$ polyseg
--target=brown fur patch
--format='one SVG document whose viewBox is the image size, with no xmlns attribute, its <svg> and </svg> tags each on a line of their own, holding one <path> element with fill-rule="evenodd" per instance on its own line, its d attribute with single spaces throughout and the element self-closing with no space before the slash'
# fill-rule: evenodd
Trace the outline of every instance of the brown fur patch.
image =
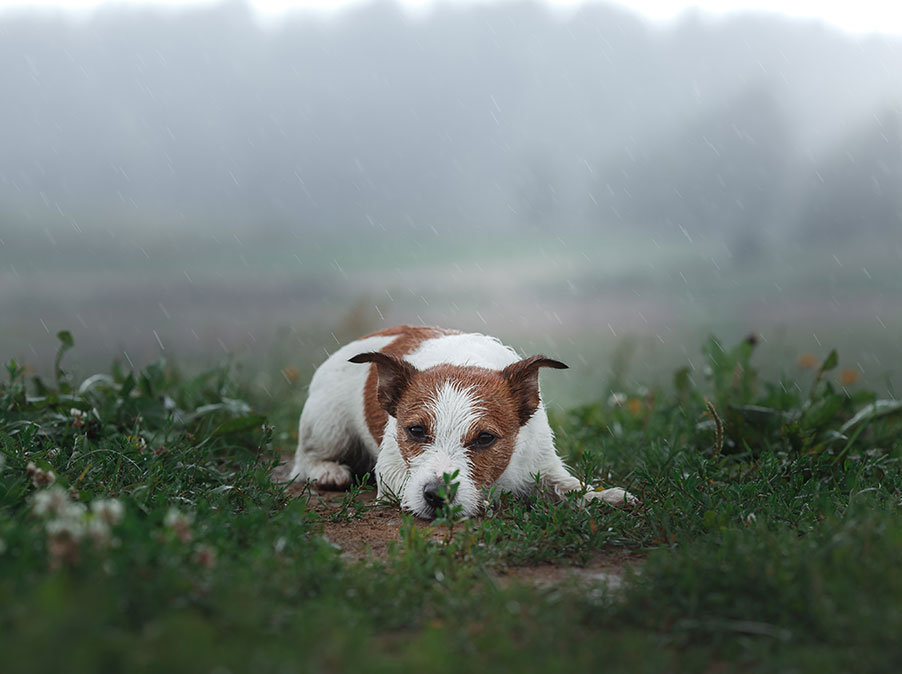
<svg viewBox="0 0 902 674">
<path fill-rule="evenodd" d="M 399 399 L 392 401 L 398 420 L 398 443 L 402 457 L 408 464 L 431 443 L 435 422 L 431 405 L 444 385 L 449 382 L 462 389 L 471 390 L 479 408 L 478 418 L 467 431 L 463 439 L 471 467 L 472 478 L 478 487 L 491 486 L 507 468 L 514 450 L 519 429 L 534 413 L 539 403 L 538 384 L 538 370 L 542 367 L 565 368 L 563 364 L 538 355 L 516 362 L 501 371 L 471 366 L 438 365 L 424 370 L 415 370 L 412 377 L 405 377 L 405 389 Z M 400 358 L 413 352 L 425 341 L 442 336 L 461 333 L 436 327 L 400 325 L 363 337 L 394 336 L 393 340 L 379 351 L 384 354 Z M 380 403 L 378 370 L 375 362 L 370 368 L 364 391 L 364 413 L 368 429 L 380 446 L 388 416 L 384 403 Z M 425 442 L 419 442 L 410 437 L 406 430 L 412 426 L 424 426 L 428 436 Z M 481 433 L 490 433 L 498 439 L 489 447 L 480 449 L 474 443 Z"/>
<path fill-rule="evenodd" d="M 463 440 L 471 466 L 472 478 L 478 487 L 492 485 L 505 470 L 513 453 L 519 428 L 518 417 L 518 405 L 508 383 L 501 372 L 484 368 L 469 366 L 438 365 L 415 374 L 398 404 L 398 442 L 402 457 L 409 464 L 411 459 L 421 453 L 432 440 L 435 422 L 431 405 L 444 385 L 450 381 L 457 388 L 471 391 L 479 408 L 478 418 L 467 431 Z M 409 437 L 405 429 L 416 424 L 425 427 L 430 439 L 425 443 L 417 442 Z M 474 444 L 479 435 L 486 432 L 498 438 L 489 448 L 477 448 Z"/>
<path fill-rule="evenodd" d="M 567 365 L 558 361 L 547 358 L 541 355 L 533 355 L 508 366 L 500 373 L 507 383 L 517 403 L 517 413 L 520 425 L 525 424 L 535 412 L 540 402 L 538 383 L 538 370 L 542 367 L 549 367 L 557 369 L 567 369 Z"/>
<path fill-rule="evenodd" d="M 448 330 L 436 327 L 400 325 L 366 335 L 362 339 L 379 336 L 395 336 L 394 340 L 380 350 L 381 353 L 401 357 L 413 352 L 425 341 L 438 337 L 453 334 L 458 334 L 458 331 Z M 367 426 L 376 443 L 381 445 L 385 426 L 388 420 L 388 414 L 379 402 L 377 365 L 373 364 L 370 369 L 364 390 L 364 415 Z"/>
</svg>

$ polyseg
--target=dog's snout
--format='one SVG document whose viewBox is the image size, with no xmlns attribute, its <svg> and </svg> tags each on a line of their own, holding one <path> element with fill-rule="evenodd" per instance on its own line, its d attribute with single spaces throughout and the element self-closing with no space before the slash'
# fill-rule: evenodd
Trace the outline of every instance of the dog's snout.
<svg viewBox="0 0 902 674">
<path fill-rule="evenodd" d="M 443 482 L 439 480 L 435 480 L 426 484 L 423 489 L 423 495 L 426 502 L 429 507 L 436 510 L 444 506 L 445 500 L 442 495 L 443 491 Z"/>
</svg>

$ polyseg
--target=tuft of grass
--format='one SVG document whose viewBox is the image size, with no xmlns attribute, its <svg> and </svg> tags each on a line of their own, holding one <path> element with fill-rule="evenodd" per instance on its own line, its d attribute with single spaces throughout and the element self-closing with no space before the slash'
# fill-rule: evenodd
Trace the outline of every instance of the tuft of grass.
<svg viewBox="0 0 902 674">
<path fill-rule="evenodd" d="M 369 514 L 358 496 L 371 485 L 359 480 L 331 515 L 309 509 L 306 490 L 293 499 L 269 478 L 287 432 L 271 420 L 292 420 L 299 410 L 279 401 L 249 403 L 248 387 L 226 366 L 191 378 L 163 360 L 137 372 L 117 367 L 77 382 L 61 363 L 75 341 L 62 332 L 52 382 L 26 378 L 22 368 L 10 361 L 0 391 L 0 647 L 6 672 L 81 671 L 343 670 L 386 671 L 485 669 L 532 671 L 603 667 L 634 672 L 683 671 L 896 671 L 902 668 L 902 588 L 896 568 L 902 556 L 902 428 L 902 405 L 853 388 L 849 374 L 833 379 L 840 359 L 831 353 L 779 381 L 762 381 L 753 364 L 754 338 L 727 349 L 714 338 L 704 343 L 700 368 L 678 370 L 669 389 L 614 390 L 607 399 L 553 416 L 559 449 L 586 485 L 625 486 L 643 501 L 631 511 L 538 494 L 523 500 L 499 494 L 483 518 L 462 519 L 450 508 L 427 529 L 405 516 L 388 559 L 348 563 L 321 535 L 324 519 L 352 522 Z M 586 565 L 600 557 L 642 561 L 620 589 L 561 583 L 546 588 L 498 580 L 498 571 L 515 578 L 517 565 Z"/>
</svg>

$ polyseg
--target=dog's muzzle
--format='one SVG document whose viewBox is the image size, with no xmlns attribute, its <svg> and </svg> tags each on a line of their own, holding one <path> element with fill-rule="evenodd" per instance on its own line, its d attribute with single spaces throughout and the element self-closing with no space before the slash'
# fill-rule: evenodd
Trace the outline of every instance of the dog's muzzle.
<svg viewBox="0 0 902 674">
<path fill-rule="evenodd" d="M 442 495 L 444 484 L 441 480 L 434 480 L 427 483 L 423 488 L 423 496 L 426 504 L 435 512 L 445 505 L 445 497 Z"/>
</svg>

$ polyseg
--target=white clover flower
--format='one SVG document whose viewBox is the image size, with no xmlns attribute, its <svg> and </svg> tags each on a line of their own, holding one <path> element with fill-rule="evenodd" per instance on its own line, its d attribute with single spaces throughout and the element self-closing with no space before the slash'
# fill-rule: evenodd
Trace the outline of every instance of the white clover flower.
<svg viewBox="0 0 902 674">
<path fill-rule="evenodd" d="M 45 487 L 53 484 L 56 480 L 56 474 L 52 471 L 46 471 L 36 466 L 34 462 L 29 462 L 26 467 L 26 474 L 32 478 L 32 482 L 35 487 Z"/>
<path fill-rule="evenodd" d="M 110 529 L 108 523 L 97 517 L 93 517 L 87 522 L 86 529 L 87 536 L 93 540 L 96 545 L 103 546 L 108 544 L 110 540 Z"/>
<path fill-rule="evenodd" d="M 81 428 L 85 423 L 85 414 L 83 411 L 76 408 L 70 408 L 70 414 L 72 418 L 72 426 L 76 428 Z"/>
<path fill-rule="evenodd" d="M 183 513 L 174 507 L 170 507 L 164 519 L 164 525 L 168 528 L 175 532 L 178 537 L 184 544 L 191 540 L 192 536 L 190 527 L 193 522 L 193 515 L 189 513 Z"/>
<path fill-rule="evenodd" d="M 170 528 L 176 528 L 180 526 L 190 525 L 193 521 L 193 515 L 190 513 L 183 513 L 174 507 L 170 507 L 164 519 L 164 525 Z"/>
<path fill-rule="evenodd" d="M 621 392 L 612 392 L 609 397 L 606 404 L 610 407 L 620 407 L 624 405 L 627 401 L 627 395 Z"/>
<path fill-rule="evenodd" d="M 47 489 L 42 490 L 35 493 L 32 502 L 32 507 L 33 511 L 37 516 L 42 517 L 49 515 L 61 515 L 64 511 L 70 502 L 68 494 L 64 488 L 58 485 L 54 485 Z"/>
<path fill-rule="evenodd" d="M 124 508 L 120 500 L 114 499 L 96 499 L 91 504 L 91 510 L 98 519 L 109 525 L 115 525 L 122 521 L 124 514 Z"/>
<path fill-rule="evenodd" d="M 48 535 L 52 539 L 69 539 L 75 541 L 81 540 L 85 533 L 85 522 L 81 518 L 60 517 L 55 519 L 48 521 L 45 527 Z"/>
<path fill-rule="evenodd" d="M 64 519 L 84 521 L 87 511 L 87 507 L 85 504 L 77 502 L 68 502 L 66 505 L 60 515 Z"/>
</svg>

